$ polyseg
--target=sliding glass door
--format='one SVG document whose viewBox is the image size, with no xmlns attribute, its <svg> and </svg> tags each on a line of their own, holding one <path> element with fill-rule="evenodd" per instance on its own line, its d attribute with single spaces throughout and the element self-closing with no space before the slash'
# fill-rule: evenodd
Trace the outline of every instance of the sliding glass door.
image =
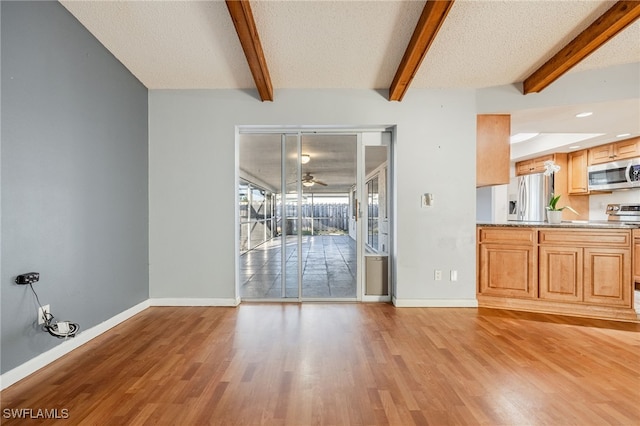
<svg viewBox="0 0 640 426">
<path fill-rule="evenodd" d="M 379 217 L 387 211 L 379 205 L 386 191 L 379 188 L 386 183 L 383 164 L 388 161 L 388 145 L 371 146 L 373 140 L 381 140 L 379 132 L 377 139 L 357 133 L 299 132 L 292 133 L 242 133 L 239 142 L 239 293 L 242 300 L 360 300 L 365 297 L 363 264 L 365 253 L 374 252 L 380 255 L 384 250 L 371 250 L 374 246 L 379 248 L 386 219 Z M 366 181 L 368 168 L 379 173 L 370 181 Z"/>
</svg>

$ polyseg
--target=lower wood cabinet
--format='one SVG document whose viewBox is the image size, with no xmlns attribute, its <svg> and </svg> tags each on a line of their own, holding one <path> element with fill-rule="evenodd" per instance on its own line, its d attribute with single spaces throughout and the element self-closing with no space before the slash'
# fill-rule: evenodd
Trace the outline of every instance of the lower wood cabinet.
<svg viewBox="0 0 640 426">
<path fill-rule="evenodd" d="M 533 229 L 516 227 L 509 228 L 493 227 L 478 229 L 478 271 L 479 293 L 487 295 L 522 298 L 537 298 L 537 253 L 535 247 L 535 233 Z"/>
<path fill-rule="evenodd" d="M 631 307 L 630 264 L 630 250 L 597 248 L 552 247 L 540 246 L 539 279 L 541 299 L 563 301 L 595 303 L 601 305 L 607 305 Z"/>
<path fill-rule="evenodd" d="M 579 302 L 583 301 L 583 250 L 579 248 L 548 246 L 541 246 L 539 250 L 539 290 L 540 299 L 562 301 Z"/>
<path fill-rule="evenodd" d="M 634 264 L 633 268 L 634 280 L 636 284 L 636 287 L 640 287 L 640 229 L 633 229 L 633 236 L 634 240 L 633 247 Z"/>
<path fill-rule="evenodd" d="M 633 266 L 632 254 L 637 253 L 640 248 L 631 246 L 640 242 L 632 239 L 631 230 L 597 230 L 564 228 L 482 227 L 478 231 L 478 298 L 479 306 L 535 311 L 571 315 L 638 321 L 639 317 L 633 309 L 633 268 L 640 268 L 640 265 Z"/>
<path fill-rule="evenodd" d="M 535 252 L 533 246 L 509 246 L 494 244 L 483 244 L 480 248 L 480 292 L 487 295 L 533 298 L 537 295 L 535 283 L 536 283 L 534 267 L 535 263 Z"/>
<path fill-rule="evenodd" d="M 630 250 L 623 249 L 585 248 L 584 285 L 584 302 L 617 306 L 631 307 L 631 262 Z"/>
</svg>

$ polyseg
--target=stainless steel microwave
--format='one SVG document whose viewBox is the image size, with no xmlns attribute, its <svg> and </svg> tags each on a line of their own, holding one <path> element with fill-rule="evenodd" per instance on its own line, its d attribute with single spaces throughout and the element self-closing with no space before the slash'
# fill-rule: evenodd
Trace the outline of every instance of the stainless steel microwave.
<svg viewBox="0 0 640 426">
<path fill-rule="evenodd" d="M 588 186 L 589 190 L 610 190 L 636 188 L 640 188 L 640 158 L 611 162 L 588 167 Z"/>
</svg>

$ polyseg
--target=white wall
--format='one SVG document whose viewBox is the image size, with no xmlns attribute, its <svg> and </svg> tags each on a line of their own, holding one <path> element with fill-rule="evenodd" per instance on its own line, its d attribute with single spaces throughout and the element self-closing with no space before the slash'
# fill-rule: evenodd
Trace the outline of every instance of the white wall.
<svg viewBox="0 0 640 426">
<path fill-rule="evenodd" d="M 277 90 L 273 103 L 257 101 L 254 92 L 237 90 L 151 91 L 149 96 L 150 282 L 150 296 L 154 298 L 235 298 L 235 267 L 236 231 L 235 226 L 236 180 L 235 125 L 353 125 L 397 125 L 396 166 L 397 178 L 396 297 L 400 302 L 413 300 L 409 304 L 440 304 L 436 299 L 447 299 L 450 305 L 475 300 L 475 96 L 471 90 L 425 90 L 411 89 L 402 102 L 389 102 L 383 93 L 367 90 Z M 435 268 L 445 270 L 458 269 L 458 282 L 432 281 Z M 421 209 L 420 196 L 426 192 L 434 193 L 435 206 Z"/>
<path fill-rule="evenodd" d="M 519 110 L 588 103 L 637 98 L 639 97 L 638 87 L 640 87 L 640 63 L 632 63 L 612 67 L 573 73 L 561 77 L 541 92 L 526 95 L 522 95 L 522 84 L 498 86 L 477 90 L 477 114 L 502 113 L 508 113 Z"/>
</svg>

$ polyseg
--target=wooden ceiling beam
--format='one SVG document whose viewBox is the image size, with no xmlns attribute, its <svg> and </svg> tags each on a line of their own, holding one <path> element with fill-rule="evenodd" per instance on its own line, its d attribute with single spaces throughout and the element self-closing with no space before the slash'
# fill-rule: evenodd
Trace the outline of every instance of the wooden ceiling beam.
<svg viewBox="0 0 640 426">
<path fill-rule="evenodd" d="M 226 0 L 226 4 L 232 19 L 246 58 L 260 97 L 262 101 L 273 101 L 273 90 L 269 72 L 249 2 L 248 0 Z"/>
<path fill-rule="evenodd" d="M 416 27 L 395 75 L 389 90 L 389 101 L 401 101 L 420 66 L 454 2 L 453 0 L 449 1 L 442 1 L 428 0 L 425 5 Z"/>
<path fill-rule="evenodd" d="M 549 85 L 628 26 L 640 17 L 640 1 L 618 1 L 606 12 L 532 74 L 523 82 L 523 94 L 539 92 Z"/>
</svg>

